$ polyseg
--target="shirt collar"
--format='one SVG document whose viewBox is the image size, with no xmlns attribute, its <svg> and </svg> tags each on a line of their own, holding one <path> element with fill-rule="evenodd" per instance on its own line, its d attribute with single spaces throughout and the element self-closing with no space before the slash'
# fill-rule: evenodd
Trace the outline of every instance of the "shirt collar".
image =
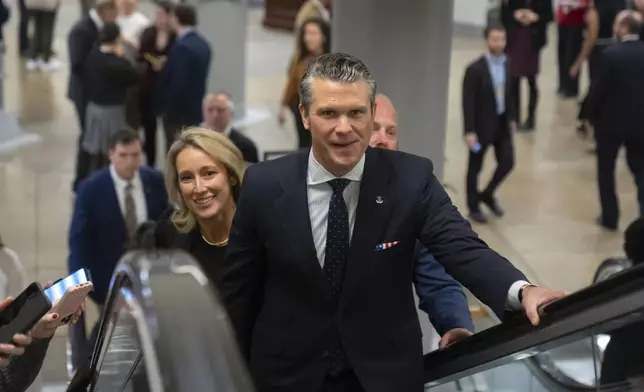
<svg viewBox="0 0 644 392">
<path fill-rule="evenodd" d="M 230 137 L 230 135 L 232 131 L 232 126 L 229 124 L 221 133 L 227 137 Z M 218 132 L 220 132 L 215 129 L 214 129 L 207 124 L 206 122 L 202 122 L 200 125 L 200 127 Z"/>
<path fill-rule="evenodd" d="M 639 35 L 633 34 L 631 35 L 627 35 L 621 38 L 622 43 L 623 42 L 632 41 L 637 41 L 640 39 Z"/>
<path fill-rule="evenodd" d="M 140 185 L 140 178 L 138 170 L 135 174 L 134 178 L 129 181 L 122 178 L 118 175 L 113 165 L 111 163 L 109 167 L 110 174 L 117 189 L 125 188 L 130 181 L 135 189 Z"/>
<path fill-rule="evenodd" d="M 98 13 L 96 9 L 92 9 L 89 11 L 89 15 L 91 19 L 100 31 L 103 27 L 103 22 Z"/>
<path fill-rule="evenodd" d="M 181 32 L 182 33 L 177 34 L 177 39 L 183 38 L 183 37 L 196 30 L 192 27 L 189 27 L 187 28 Z"/>
<path fill-rule="evenodd" d="M 332 174 L 317 161 L 314 156 L 311 149 L 309 153 L 308 166 L 307 185 L 315 185 L 322 184 L 337 178 L 336 176 Z M 363 154 L 361 158 L 355 166 L 347 173 L 339 178 L 348 179 L 356 182 L 360 182 L 363 176 L 365 160 L 365 154 Z"/>
<path fill-rule="evenodd" d="M 487 52 L 486 55 L 487 60 L 494 64 L 500 65 L 504 64 L 506 60 L 506 54 L 496 55 L 491 54 L 493 53 Z"/>
</svg>

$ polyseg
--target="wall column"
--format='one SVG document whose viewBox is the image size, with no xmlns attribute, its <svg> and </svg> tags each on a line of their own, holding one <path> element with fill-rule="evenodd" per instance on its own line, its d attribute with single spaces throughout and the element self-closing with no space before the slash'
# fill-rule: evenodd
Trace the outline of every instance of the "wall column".
<svg viewBox="0 0 644 392">
<path fill-rule="evenodd" d="M 187 2 L 196 5 L 198 20 L 198 29 L 211 46 L 212 52 L 212 58 L 208 82 L 208 92 L 214 92 L 224 90 L 231 94 L 236 107 L 235 114 L 237 118 L 244 117 L 246 103 L 245 90 L 246 67 L 247 9 L 247 0 L 192 0 Z"/>
<path fill-rule="evenodd" d="M 375 76 L 378 84 L 378 90 L 391 98 L 399 114 L 399 138 L 401 150 L 432 159 L 435 167 L 435 175 L 441 180 L 443 175 L 445 138 L 452 39 L 454 0 L 449 0 L 344 0 L 333 2 L 332 51 L 349 53 L 363 60 Z"/>
</svg>

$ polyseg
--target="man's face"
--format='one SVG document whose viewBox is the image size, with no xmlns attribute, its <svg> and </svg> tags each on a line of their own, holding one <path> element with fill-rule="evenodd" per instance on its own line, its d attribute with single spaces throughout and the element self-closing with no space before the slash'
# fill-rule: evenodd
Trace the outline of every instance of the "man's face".
<svg viewBox="0 0 644 392">
<path fill-rule="evenodd" d="M 300 110 L 305 127 L 312 133 L 312 149 L 315 157 L 328 171 L 337 176 L 342 176 L 352 169 L 361 158 L 365 151 L 373 129 L 373 118 L 375 106 L 371 107 L 369 85 L 364 81 L 352 83 L 338 83 L 323 79 L 314 79 L 312 83 L 312 100 L 308 113 L 300 105 Z"/>
<path fill-rule="evenodd" d="M 132 179 L 141 165 L 142 146 L 140 141 L 137 140 L 128 144 L 117 144 L 114 149 L 109 150 L 109 159 L 119 176 L 124 179 Z"/>
<path fill-rule="evenodd" d="M 137 5 L 137 0 L 118 0 L 118 7 L 120 12 L 123 13 L 128 14 L 132 12 L 136 9 Z"/>
<path fill-rule="evenodd" d="M 382 148 L 392 150 L 398 150 L 398 144 L 397 133 L 398 127 L 397 114 L 390 100 L 387 98 L 379 96 L 376 100 L 377 108 L 375 112 L 373 133 L 372 131 L 369 146 L 376 148 Z"/>
<path fill-rule="evenodd" d="M 99 15 L 99 16 L 104 23 L 108 23 L 113 22 L 117 19 L 118 13 L 117 7 L 112 9 L 104 9 Z"/>
<path fill-rule="evenodd" d="M 502 54 L 505 48 L 506 44 L 506 35 L 505 31 L 501 30 L 491 30 L 488 34 L 486 41 L 487 46 L 489 51 L 494 54 L 498 55 Z"/>
<path fill-rule="evenodd" d="M 228 98 L 222 95 L 216 95 L 209 98 L 206 102 L 203 109 L 203 114 L 204 120 L 209 127 L 210 128 L 217 131 L 222 132 L 228 127 L 232 116 L 232 112 L 229 106 Z"/>
</svg>

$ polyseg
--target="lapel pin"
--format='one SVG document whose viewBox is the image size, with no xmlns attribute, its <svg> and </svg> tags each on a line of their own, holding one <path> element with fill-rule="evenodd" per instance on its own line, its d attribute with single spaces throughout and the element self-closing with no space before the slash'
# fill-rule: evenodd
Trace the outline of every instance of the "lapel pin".
<svg viewBox="0 0 644 392">
<path fill-rule="evenodd" d="M 394 242 L 390 242 L 382 243 L 377 245 L 375 250 L 377 251 L 381 251 L 387 249 L 388 249 L 398 244 L 401 241 L 392 241 Z"/>
<path fill-rule="evenodd" d="M 384 201 L 382 197 L 381 196 L 377 196 L 376 199 L 376 203 L 378 204 L 382 204 Z"/>
</svg>

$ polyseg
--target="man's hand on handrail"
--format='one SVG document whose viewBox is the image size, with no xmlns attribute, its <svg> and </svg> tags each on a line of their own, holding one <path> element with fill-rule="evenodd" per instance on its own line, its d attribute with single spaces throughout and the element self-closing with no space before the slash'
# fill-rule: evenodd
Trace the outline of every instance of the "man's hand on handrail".
<svg viewBox="0 0 644 392">
<path fill-rule="evenodd" d="M 528 285 L 522 289 L 522 304 L 525 310 L 527 316 L 533 326 L 537 326 L 540 322 L 540 318 L 542 309 L 549 304 L 570 294 L 569 292 L 557 290 L 552 290 L 550 289 L 532 285 Z"/>
</svg>

